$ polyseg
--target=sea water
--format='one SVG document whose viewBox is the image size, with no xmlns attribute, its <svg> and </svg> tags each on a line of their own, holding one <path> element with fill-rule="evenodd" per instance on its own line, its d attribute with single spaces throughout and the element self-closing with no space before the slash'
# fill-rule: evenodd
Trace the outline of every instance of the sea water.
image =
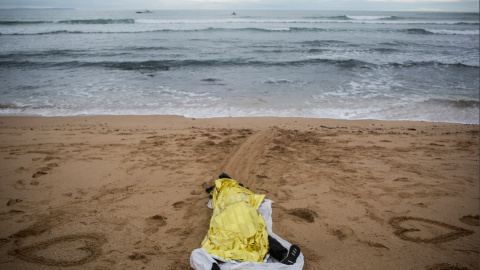
<svg viewBox="0 0 480 270">
<path fill-rule="evenodd" d="M 187 117 L 272 116 L 353 119 L 409 120 L 479 123 L 479 13 L 303 11 L 235 11 L 237 15 L 232 15 L 232 11 L 157 11 L 139 14 L 134 11 L 65 11 L 0 11 L 0 114 L 56 116 L 83 115 L 182 115 Z"/>
</svg>

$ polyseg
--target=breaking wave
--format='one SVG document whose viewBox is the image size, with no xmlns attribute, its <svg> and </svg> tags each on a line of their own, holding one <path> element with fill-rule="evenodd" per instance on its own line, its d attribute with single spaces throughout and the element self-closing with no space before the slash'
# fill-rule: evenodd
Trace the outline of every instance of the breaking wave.
<svg viewBox="0 0 480 270">
<path fill-rule="evenodd" d="M 86 20 L 72 20 L 50 21 L 0 21 L 0 25 L 22 25 L 45 24 L 134 24 L 136 20 L 132 19 L 90 19 Z"/>
<path fill-rule="evenodd" d="M 351 31 L 358 32 L 360 31 L 367 32 L 374 30 L 364 29 L 360 30 L 356 29 L 354 30 L 346 28 L 309 27 L 249 27 L 239 28 L 217 27 L 209 27 L 193 26 L 190 28 L 174 29 L 176 28 L 144 29 L 132 28 L 119 30 L 118 28 L 110 29 L 106 29 L 99 31 L 98 29 L 90 31 L 80 30 L 61 30 L 45 31 L 37 30 L 37 32 L 29 32 L 23 29 L 18 29 L 26 32 L 4 32 L 0 35 L 45 35 L 68 34 L 123 34 L 146 33 L 177 32 L 253 32 L 274 33 L 283 32 L 288 33 L 315 32 L 319 33 L 324 32 L 347 32 Z M 479 35 L 480 31 L 478 30 L 458 30 L 436 29 L 412 28 L 407 29 L 389 30 L 382 30 L 385 31 L 397 31 L 401 33 L 421 35 Z"/>
<path fill-rule="evenodd" d="M 401 30 L 409 34 L 428 35 L 438 34 L 441 35 L 479 35 L 480 31 L 478 30 L 456 30 L 436 29 L 432 29 L 414 28 L 410 28 L 412 29 Z"/>
<path fill-rule="evenodd" d="M 401 63 L 376 64 L 354 59 L 338 59 L 316 58 L 288 61 L 272 61 L 244 59 L 227 59 L 195 60 L 191 59 L 181 60 L 134 61 L 123 61 L 119 62 L 111 61 L 89 62 L 79 61 L 55 62 L 18 61 L 6 60 L 0 62 L 0 67 L 7 68 L 71 68 L 92 67 L 116 69 L 130 71 L 167 71 L 174 69 L 189 67 L 219 67 L 238 66 L 265 67 L 273 66 L 286 67 L 295 67 L 311 65 L 334 65 L 343 68 L 364 68 L 373 69 L 381 67 L 403 68 L 416 67 L 445 66 L 471 68 L 477 68 L 480 66 L 461 63 L 449 63 L 438 61 L 408 61 Z"/>
</svg>

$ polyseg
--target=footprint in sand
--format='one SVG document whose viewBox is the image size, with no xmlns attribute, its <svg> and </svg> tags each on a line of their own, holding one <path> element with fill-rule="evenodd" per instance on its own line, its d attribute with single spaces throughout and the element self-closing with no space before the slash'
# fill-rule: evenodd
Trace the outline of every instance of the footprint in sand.
<svg viewBox="0 0 480 270">
<path fill-rule="evenodd" d="M 135 252 L 133 254 L 128 256 L 129 259 L 135 261 L 139 260 L 145 263 L 147 263 L 151 260 L 144 254 Z"/>
<path fill-rule="evenodd" d="M 286 213 L 293 216 L 300 218 L 300 219 L 309 223 L 313 223 L 315 221 L 315 217 L 318 217 L 317 213 L 309 209 L 303 208 L 294 208 L 296 209 L 287 210 Z"/>
<path fill-rule="evenodd" d="M 32 175 L 32 178 L 37 178 L 39 177 L 47 174 L 47 172 L 42 171 L 38 171 Z"/>
<path fill-rule="evenodd" d="M 7 202 L 7 206 L 12 206 L 23 201 L 24 200 L 18 199 L 11 199 Z"/>
<path fill-rule="evenodd" d="M 145 233 L 150 234 L 158 232 L 160 227 L 162 227 L 166 225 L 167 223 L 166 221 L 167 219 L 168 218 L 160 215 L 154 215 L 154 216 L 147 218 L 146 221 L 147 225 L 145 229 L 144 230 Z"/>
<path fill-rule="evenodd" d="M 477 226 L 477 228 L 480 224 L 479 223 L 480 218 L 479 215 L 474 216 L 468 215 L 469 216 L 464 216 L 459 220 L 465 224 L 472 226 Z"/>
<path fill-rule="evenodd" d="M 172 205 L 176 211 L 177 210 L 182 209 L 186 204 L 184 201 L 178 201 L 180 202 L 176 202 Z"/>
<path fill-rule="evenodd" d="M 389 223 L 395 228 L 396 228 L 395 235 L 402 239 L 407 241 L 429 243 L 441 243 L 450 241 L 473 234 L 473 231 L 468 230 L 441 222 L 415 217 L 406 217 L 396 217 L 391 219 Z"/>
<path fill-rule="evenodd" d="M 80 234 L 78 235 L 68 235 L 51 239 L 28 246 L 17 248 L 9 251 L 9 255 L 11 255 L 28 262 L 51 266 L 63 266 L 61 267 L 78 266 L 93 261 L 101 254 L 101 246 L 107 241 L 102 235 L 94 234 Z"/>
<path fill-rule="evenodd" d="M 32 178 L 37 178 L 47 174 L 49 174 L 47 173 L 55 167 L 58 167 L 58 164 L 54 163 L 50 163 L 45 167 L 40 168 L 37 172 L 35 172 L 32 176 Z"/>
<path fill-rule="evenodd" d="M 337 237 L 338 240 L 342 241 L 355 235 L 354 231 L 350 228 L 345 226 L 342 226 L 338 228 L 333 228 L 329 230 L 330 233 L 336 237 Z"/>
</svg>

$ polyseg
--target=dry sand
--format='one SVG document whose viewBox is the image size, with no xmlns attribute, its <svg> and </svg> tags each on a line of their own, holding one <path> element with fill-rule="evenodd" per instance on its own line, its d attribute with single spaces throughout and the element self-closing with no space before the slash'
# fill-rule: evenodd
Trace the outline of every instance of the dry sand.
<svg viewBox="0 0 480 270">
<path fill-rule="evenodd" d="M 479 125 L 415 122 L 355 121 L 285 118 L 246 118 L 190 119 L 172 116 L 91 116 L 87 117 L 0 117 L 0 227 L 0 269 L 168 269 L 189 269 L 189 253 L 199 246 L 208 229 L 211 212 L 206 206 L 208 195 L 204 191 L 222 171 L 273 201 L 273 230 L 285 239 L 300 246 L 305 256 L 305 269 L 402 269 L 469 269 L 479 269 Z"/>
</svg>

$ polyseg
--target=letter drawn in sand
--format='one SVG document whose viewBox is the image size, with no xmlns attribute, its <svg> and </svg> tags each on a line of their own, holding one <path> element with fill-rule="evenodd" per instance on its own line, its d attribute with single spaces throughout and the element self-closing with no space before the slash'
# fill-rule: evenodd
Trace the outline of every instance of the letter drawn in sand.
<svg viewBox="0 0 480 270">
<path fill-rule="evenodd" d="M 429 243 L 441 243 L 450 241 L 473 234 L 473 231 L 468 230 L 441 222 L 415 217 L 407 217 L 395 217 L 390 220 L 390 224 L 397 229 L 394 233 L 400 238 L 407 241 Z"/>
</svg>

